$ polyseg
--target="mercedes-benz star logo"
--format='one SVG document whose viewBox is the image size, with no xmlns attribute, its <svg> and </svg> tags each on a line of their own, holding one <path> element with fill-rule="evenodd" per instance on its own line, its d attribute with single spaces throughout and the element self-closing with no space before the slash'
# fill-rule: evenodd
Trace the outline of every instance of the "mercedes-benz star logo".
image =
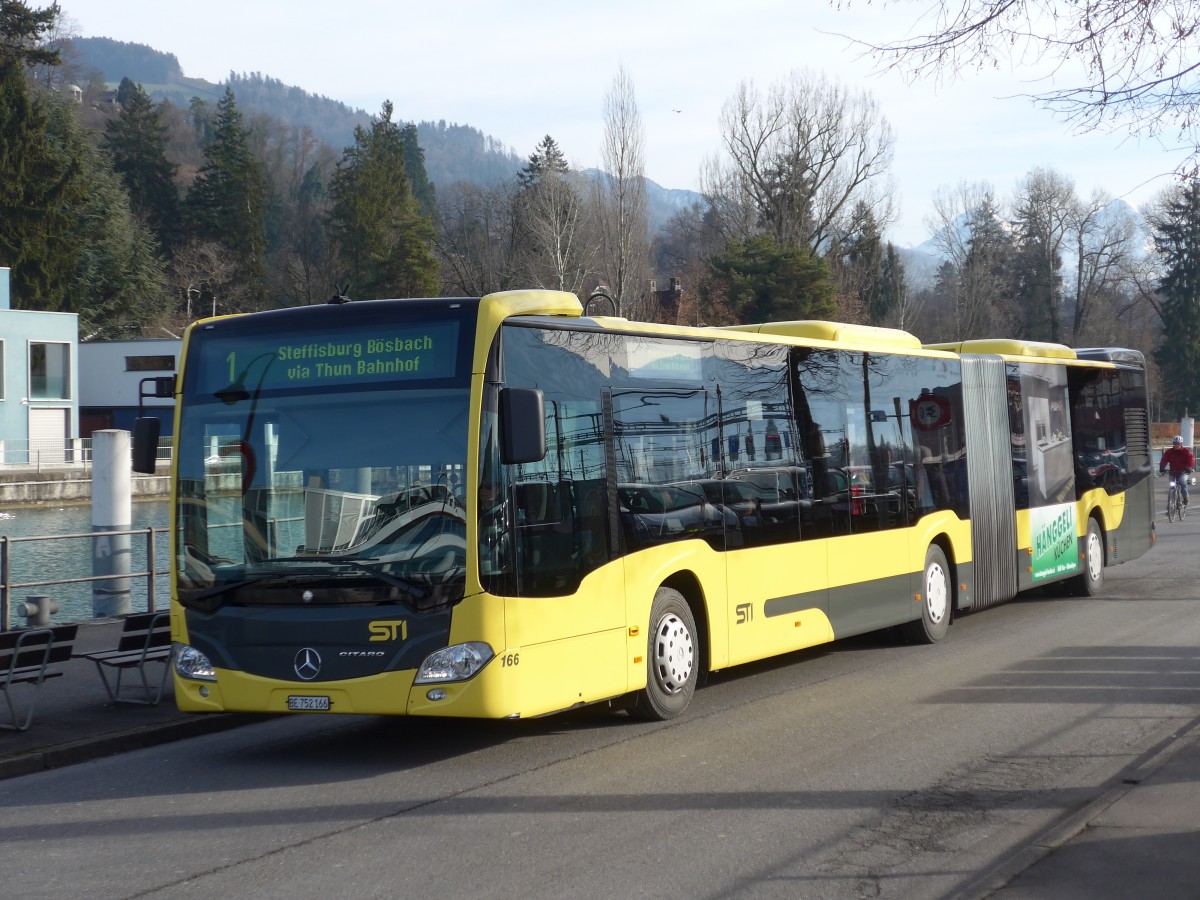
<svg viewBox="0 0 1200 900">
<path fill-rule="evenodd" d="M 314 679 L 319 674 L 321 666 L 321 657 L 315 649 L 305 647 L 297 652 L 294 662 L 294 670 L 299 678 L 306 681 Z"/>
</svg>

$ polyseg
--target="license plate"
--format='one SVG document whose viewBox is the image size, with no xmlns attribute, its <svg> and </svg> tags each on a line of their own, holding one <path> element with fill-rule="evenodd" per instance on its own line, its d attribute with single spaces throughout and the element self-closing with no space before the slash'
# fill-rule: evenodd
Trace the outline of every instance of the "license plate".
<svg viewBox="0 0 1200 900">
<path fill-rule="evenodd" d="M 329 711 L 331 707 L 329 696 L 304 696 L 292 695 L 288 697 L 288 709 L 292 711 Z"/>
</svg>

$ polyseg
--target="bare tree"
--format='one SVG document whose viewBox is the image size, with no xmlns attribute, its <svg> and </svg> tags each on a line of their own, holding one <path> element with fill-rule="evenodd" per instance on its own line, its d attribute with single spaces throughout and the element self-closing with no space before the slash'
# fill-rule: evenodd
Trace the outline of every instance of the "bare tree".
<svg viewBox="0 0 1200 900">
<path fill-rule="evenodd" d="M 1077 347 L 1084 338 L 1094 334 L 1103 342 L 1113 341 L 1111 323 L 1117 318 L 1133 287 L 1134 250 L 1138 236 L 1138 228 L 1133 216 L 1125 209 L 1116 207 L 1111 197 L 1102 191 L 1095 191 L 1087 203 L 1077 202 L 1069 224 L 1075 257 L 1075 271 L 1073 275 L 1074 308 L 1071 325 L 1070 343 Z M 1102 319 L 1108 327 L 1101 329 L 1089 326 Z"/>
<path fill-rule="evenodd" d="M 895 302 L 883 324 L 907 331 L 917 328 L 925 318 L 925 300 L 922 295 L 911 290 L 907 278 L 902 277 L 896 280 L 895 291 Z"/>
<path fill-rule="evenodd" d="M 793 72 L 787 80 L 772 87 L 764 97 L 747 81 L 724 106 L 721 121 L 723 155 L 707 164 L 700 179 L 725 237 L 742 238 L 766 231 L 781 245 L 805 245 L 820 251 L 836 233 L 851 234 L 863 224 L 851 221 L 850 212 L 859 208 L 870 210 L 881 227 L 888 221 L 887 188 L 874 189 L 877 182 L 885 178 L 892 159 L 894 136 L 875 99 L 811 74 Z"/>
<path fill-rule="evenodd" d="M 235 255 L 220 242 L 191 240 L 178 247 L 173 256 L 168 273 L 168 285 L 177 299 L 177 315 L 170 325 L 180 329 L 193 321 L 223 310 L 240 309 L 244 290 L 237 277 L 237 264 Z"/>
<path fill-rule="evenodd" d="M 600 277 L 615 300 L 620 314 L 642 320 L 649 314 L 648 277 L 649 244 L 644 175 L 644 128 L 637 105 L 632 79 L 622 64 L 605 99 L 604 108 L 605 131 L 602 154 L 604 174 L 595 180 L 595 205 L 601 248 Z"/>
<path fill-rule="evenodd" d="M 1049 325 L 1049 340 L 1061 343 L 1063 336 L 1060 282 L 1061 284 L 1062 251 L 1077 204 L 1073 181 L 1053 170 L 1034 168 L 1018 187 L 1014 204 L 1014 219 L 1020 230 L 1023 247 L 1032 266 L 1027 267 L 1026 276 L 1038 282 L 1028 293 L 1038 305 L 1045 304 Z M 1041 310 L 1027 311 L 1027 325 L 1041 316 Z"/>
<path fill-rule="evenodd" d="M 488 293 L 513 287 L 514 245 L 514 196 L 511 184 L 492 188 L 460 182 L 438 190 L 439 228 L 435 250 L 441 262 L 441 279 L 443 287 L 450 293 L 466 296 L 482 296 Z"/>
<path fill-rule="evenodd" d="M 894 42 L 878 44 L 861 42 L 889 67 L 918 76 L 952 76 L 971 68 L 991 68 L 1005 63 L 1025 69 L 1039 64 L 1062 80 L 1064 73 L 1081 70 L 1078 83 L 1033 94 L 1032 99 L 1063 114 L 1069 123 L 1086 130 L 1123 125 L 1136 135 L 1153 136 L 1172 129 L 1193 148 L 1189 159 L 1194 167 L 1198 154 L 1196 106 L 1200 95 L 1200 5 L 1176 0 L 906 0 L 925 9 L 933 24 L 926 32 Z M 850 8 L 850 0 L 833 0 L 836 6 Z"/>
<path fill-rule="evenodd" d="M 340 265 L 327 236 L 325 222 L 329 207 L 326 187 L 336 166 L 335 152 L 317 140 L 307 127 L 289 129 L 273 148 L 273 160 L 263 168 L 273 179 L 275 194 L 282 199 L 280 238 L 271 262 L 270 277 L 276 294 L 285 305 L 309 305 L 328 301 L 339 277 Z"/>
<path fill-rule="evenodd" d="M 556 290 L 580 292 L 594 272 L 595 247 L 589 244 L 590 222 L 579 179 L 574 173 L 549 171 L 542 174 L 536 183 L 522 189 L 516 203 L 518 228 L 517 254 L 518 268 L 527 283 L 537 287 Z"/>
</svg>

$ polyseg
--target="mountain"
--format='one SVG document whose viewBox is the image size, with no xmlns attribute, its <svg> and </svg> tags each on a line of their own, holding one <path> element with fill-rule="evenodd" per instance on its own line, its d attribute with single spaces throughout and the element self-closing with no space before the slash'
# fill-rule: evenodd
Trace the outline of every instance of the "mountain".
<svg viewBox="0 0 1200 900">
<path fill-rule="evenodd" d="M 683 189 L 672 189 L 662 187 L 650 179 L 645 179 L 647 214 L 651 232 L 656 234 L 674 214 L 695 204 L 703 202 L 704 196 L 699 192 Z"/>
<path fill-rule="evenodd" d="M 643 177 L 645 191 L 647 216 L 650 232 L 654 234 L 660 231 L 670 218 L 678 212 L 704 200 L 703 195 L 691 190 L 665 188 L 650 179 Z M 583 173 L 586 177 L 594 181 L 609 178 L 608 174 L 596 168 L 588 168 Z"/>
</svg>

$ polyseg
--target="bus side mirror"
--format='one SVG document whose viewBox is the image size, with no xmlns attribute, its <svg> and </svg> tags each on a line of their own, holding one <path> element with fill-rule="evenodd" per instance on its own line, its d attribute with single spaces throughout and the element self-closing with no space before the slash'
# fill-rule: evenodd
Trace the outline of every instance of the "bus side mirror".
<svg viewBox="0 0 1200 900">
<path fill-rule="evenodd" d="M 500 460 L 505 465 L 537 462 L 542 460 L 546 453 L 546 442 L 543 393 L 538 389 L 514 388 L 505 388 L 500 391 L 499 402 L 500 434 Z"/>
<path fill-rule="evenodd" d="M 161 424 L 159 418 L 152 417 L 139 417 L 135 419 L 133 432 L 132 467 L 135 472 L 146 474 L 154 474 L 156 470 L 156 463 Z"/>
</svg>

